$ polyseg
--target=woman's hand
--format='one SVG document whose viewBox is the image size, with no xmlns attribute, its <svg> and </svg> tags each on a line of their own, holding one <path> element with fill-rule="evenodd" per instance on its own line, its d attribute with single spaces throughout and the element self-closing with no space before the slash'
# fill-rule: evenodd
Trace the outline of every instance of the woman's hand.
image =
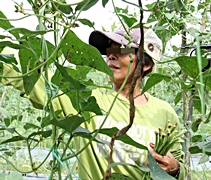
<svg viewBox="0 0 211 180">
<path fill-rule="evenodd" d="M 166 155 L 167 156 L 162 156 L 155 152 L 154 149 L 154 144 L 152 143 L 150 143 L 150 147 L 153 149 L 150 149 L 150 152 L 161 168 L 169 174 L 173 176 L 175 176 L 177 173 L 179 169 L 179 163 L 169 151 Z"/>
</svg>

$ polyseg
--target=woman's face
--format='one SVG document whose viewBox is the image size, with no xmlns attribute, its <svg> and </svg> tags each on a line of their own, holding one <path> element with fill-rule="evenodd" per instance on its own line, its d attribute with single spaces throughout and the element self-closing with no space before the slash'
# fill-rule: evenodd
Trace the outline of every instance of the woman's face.
<svg viewBox="0 0 211 180">
<path fill-rule="evenodd" d="M 130 58 L 129 54 L 112 53 L 108 53 L 107 56 L 107 60 L 106 60 L 108 65 L 112 71 L 114 75 L 114 79 L 112 78 L 110 78 L 111 81 L 116 84 L 122 84 L 126 76 L 131 59 Z M 133 62 L 132 62 L 129 75 L 130 75 L 134 72 L 136 64 L 136 56 L 137 55 L 133 54 L 132 55 Z M 110 47 L 111 48 L 120 48 L 120 45 L 114 42 L 113 41 Z"/>
</svg>

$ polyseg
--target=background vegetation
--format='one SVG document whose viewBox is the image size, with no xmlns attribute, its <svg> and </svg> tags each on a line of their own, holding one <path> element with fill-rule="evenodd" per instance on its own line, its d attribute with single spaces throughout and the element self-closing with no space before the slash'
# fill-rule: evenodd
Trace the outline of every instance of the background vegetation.
<svg viewBox="0 0 211 180">
<path fill-rule="evenodd" d="M 51 101 L 46 101 L 45 107 L 40 110 L 34 108 L 28 100 L 20 97 L 21 92 L 2 85 L 0 89 L 1 93 L 0 101 L 1 129 L 1 136 L 0 155 L 2 168 L 6 170 L 11 168 L 23 174 L 46 172 L 51 180 L 55 176 L 62 180 L 62 174 L 66 174 L 66 178 L 77 177 L 77 169 L 71 159 L 77 157 L 72 140 L 72 136 L 85 136 L 79 130 L 76 134 L 74 130 L 83 122 L 89 118 L 88 110 L 84 107 L 89 106 L 91 89 L 101 86 L 111 86 L 105 83 L 108 75 L 112 75 L 98 51 L 80 40 L 71 29 L 82 24 L 94 28 L 94 23 L 89 19 L 80 19 L 80 14 L 83 10 L 92 12 L 92 8 L 99 0 L 85 0 L 79 3 L 72 4 L 65 1 L 43 0 L 28 0 L 34 13 L 28 13 L 21 2 L 14 3 L 14 10 L 18 13 L 22 13 L 24 18 L 36 16 L 39 23 L 34 31 L 19 27 L 12 26 L 9 19 L 0 11 L 0 27 L 9 33 L 0 35 L 0 71 L 2 75 L 3 63 L 7 63 L 14 67 L 16 71 L 21 71 L 16 67 L 20 66 L 26 94 L 30 92 L 41 75 L 46 81 L 46 95 L 51 99 L 55 98 L 58 88 L 66 92 L 78 113 L 79 122 L 74 121 L 75 116 L 59 117 L 60 111 L 54 112 Z M 210 42 L 211 38 L 210 29 L 210 2 L 206 0 L 202 1 L 179 0 L 162 0 L 150 3 L 143 9 L 144 13 L 150 12 L 150 16 L 143 25 L 154 30 L 163 41 L 165 51 L 161 62 L 158 62 L 155 72 L 145 79 L 142 86 L 143 92 L 148 91 L 154 95 L 169 102 L 175 109 L 186 132 L 184 139 L 184 151 L 186 155 L 186 165 L 190 168 L 191 154 L 200 154 L 200 163 L 209 162 L 211 151 L 210 124 L 211 114 L 210 106 L 211 72 L 207 60 L 210 56 Z M 115 14 L 119 19 L 130 27 L 139 27 L 139 12 L 129 12 L 128 7 L 140 5 L 124 1 L 126 8 L 117 8 L 112 0 Z M 194 171 L 189 170 L 188 179 L 210 179 L 209 171 L 205 165 L 202 170 Z M 48 148 L 50 153 L 40 161 L 36 161 L 32 156 L 32 151 L 37 148 Z M 18 50 L 19 62 L 15 59 L 14 54 L 5 53 L 5 46 Z M 20 159 L 17 155 L 22 147 L 26 147 L 28 155 Z M 47 73 L 50 69 L 54 74 L 51 85 Z M 176 47 L 171 45 L 171 39 L 175 40 L 175 36 L 180 45 Z M 52 33 L 53 43 L 46 40 L 45 35 Z M 120 24 L 116 22 L 111 25 L 111 30 Z M 102 6 L 106 7 L 108 0 L 102 0 Z M 90 140 L 94 140 L 88 131 L 87 136 Z M 66 128 L 63 123 L 67 124 L 74 128 Z M 52 161 L 48 158 L 51 152 L 53 156 Z M 76 93 L 80 100 L 74 98 Z M 95 104 L 94 112 L 96 112 L 97 104 Z M 71 88 L 72 94 L 68 93 Z"/>
</svg>

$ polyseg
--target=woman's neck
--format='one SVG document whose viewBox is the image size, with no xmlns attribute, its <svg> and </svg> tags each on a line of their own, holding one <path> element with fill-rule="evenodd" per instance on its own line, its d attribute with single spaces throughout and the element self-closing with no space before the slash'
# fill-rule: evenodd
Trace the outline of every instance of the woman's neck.
<svg viewBox="0 0 211 180">
<path fill-rule="evenodd" d="M 131 85 L 130 84 L 126 84 L 123 88 L 121 92 L 120 93 L 122 96 L 128 99 L 129 99 L 129 93 Z M 135 98 L 141 95 L 141 92 L 139 86 L 140 85 L 136 85 L 134 89 L 133 96 Z M 113 84 L 113 88 L 117 93 L 121 87 L 121 85 Z"/>
<path fill-rule="evenodd" d="M 133 97 L 134 99 L 134 103 L 137 105 L 143 105 L 147 103 L 148 101 L 147 96 L 146 98 L 145 94 L 141 94 L 140 88 L 139 85 L 135 85 L 137 86 L 134 89 Z M 129 95 L 130 85 L 127 85 L 127 83 L 120 93 L 122 96 L 129 100 Z M 115 85 L 117 84 L 113 84 L 113 89 L 117 92 L 120 88 L 122 86 Z"/>
</svg>

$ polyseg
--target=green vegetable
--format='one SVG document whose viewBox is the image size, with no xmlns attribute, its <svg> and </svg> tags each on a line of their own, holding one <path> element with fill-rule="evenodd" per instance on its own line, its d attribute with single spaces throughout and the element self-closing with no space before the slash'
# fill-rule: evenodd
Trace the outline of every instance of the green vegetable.
<svg viewBox="0 0 211 180">
<path fill-rule="evenodd" d="M 172 147 L 175 143 L 179 141 L 180 138 L 186 131 L 187 130 L 183 130 L 179 132 L 176 129 L 175 131 L 177 124 L 174 125 L 170 124 L 170 121 L 168 121 L 168 127 L 166 131 L 164 133 L 163 130 L 160 128 L 158 128 L 158 131 L 155 131 L 155 138 L 156 140 L 154 150 L 157 153 L 163 156 L 165 156 L 167 153 Z"/>
</svg>

